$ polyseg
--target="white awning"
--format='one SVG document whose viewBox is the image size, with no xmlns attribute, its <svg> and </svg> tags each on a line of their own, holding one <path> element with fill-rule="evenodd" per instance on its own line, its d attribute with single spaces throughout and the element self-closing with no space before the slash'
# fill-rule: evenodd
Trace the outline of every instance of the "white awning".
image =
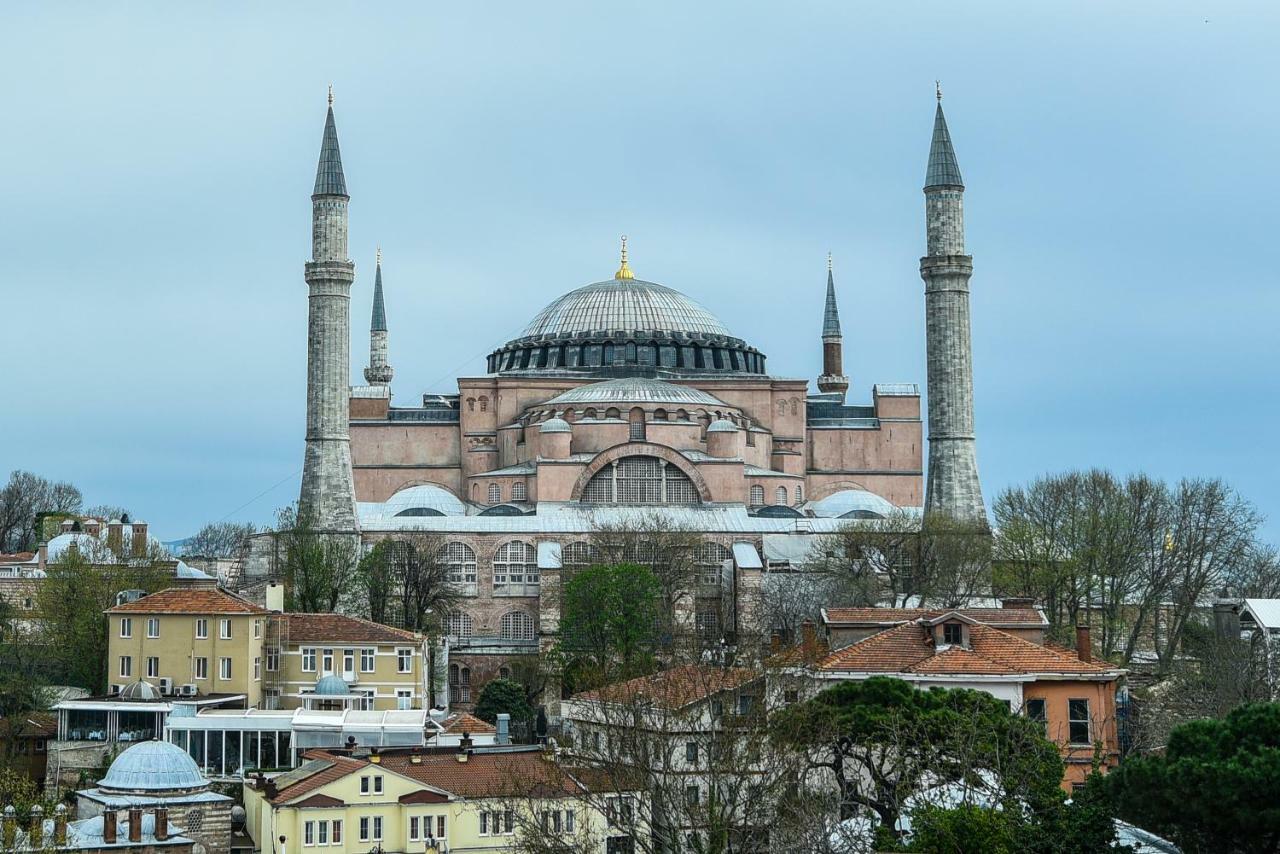
<svg viewBox="0 0 1280 854">
<path fill-rule="evenodd" d="M 539 569 L 560 569 L 562 565 L 562 545 L 558 542 L 543 541 L 537 544 L 537 565 Z"/>
<path fill-rule="evenodd" d="M 735 564 L 741 569 L 762 569 L 763 565 L 759 554 L 753 544 L 747 543 L 735 543 L 732 548 Z"/>
</svg>

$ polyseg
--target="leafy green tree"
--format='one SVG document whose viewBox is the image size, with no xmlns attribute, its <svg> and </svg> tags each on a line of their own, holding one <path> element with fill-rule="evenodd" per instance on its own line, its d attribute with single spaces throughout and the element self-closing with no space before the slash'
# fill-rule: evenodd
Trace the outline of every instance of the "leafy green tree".
<svg viewBox="0 0 1280 854">
<path fill-rule="evenodd" d="M 489 681 L 480 693 L 475 709 L 476 716 L 490 723 L 495 723 L 499 713 L 508 713 L 513 721 L 525 723 L 533 719 L 534 711 L 527 701 L 525 687 L 515 680 L 504 678 L 498 678 Z"/>
<path fill-rule="evenodd" d="M 951 854 L 1021 854 L 1028 849 L 1022 846 L 1021 829 L 1014 813 L 971 804 L 962 804 L 951 809 L 931 805 L 912 811 L 912 836 L 908 851 L 935 854 L 942 851 Z"/>
<path fill-rule="evenodd" d="M 291 612 L 326 613 L 335 611 L 344 598 L 356 592 L 359 584 L 359 536 L 348 534 L 333 534 L 315 530 L 311 520 L 299 513 L 294 506 L 280 510 L 277 521 L 276 546 L 278 572 L 284 579 L 286 586 L 286 610 Z"/>
<path fill-rule="evenodd" d="M 1280 844 L 1280 703 L 1252 703 L 1235 708 L 1222 719 L 1204 719 L 1174 728 L 1164 754 L 1127 760 L 1106 779 L 1120 817 L 1148 830 L 1168 837 L 1189 854 L 1234 854 L 1238 852 L 1276 852 Z"/>
<path fill-rule="evenodd" d="M 562 588 L 559 655 L 572 677 L 574 689 L 594 687 L 654 672 L 665 610 L 661 583 L 653 571 L 645 566 L 623 563 L 593 566 L 575 573 Z"/>
</svg>

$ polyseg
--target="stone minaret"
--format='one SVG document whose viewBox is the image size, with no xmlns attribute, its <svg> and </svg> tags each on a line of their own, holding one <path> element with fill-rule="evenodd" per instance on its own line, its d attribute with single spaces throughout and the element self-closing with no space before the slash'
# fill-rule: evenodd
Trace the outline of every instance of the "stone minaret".
<svg viewBox="0 0 1280 854">
<path fill-rule="evenodd" d="M 969 300 L 969 281 L 972 271 L 972 257 L 964 253 L 963 184 L 942 108 L 939 92 L 924 192 L 926 197 L 927 256 L 921 259 L 921 274 L 925 284 L 929 457 L 925 504 L 926 512 L 939 511 L 963 520 L 987 522 L 976 463 Z"/>
<path fill-rule="evenodd" d="M 831 255 L 828 259 L 828 275 L 822 335 L 823 355 L 823 372 L 817 382 L 820 393 L 838 393 L 843 397 L 847 391 L 849 382 L 843 371 L 842 354 L 842 335 L 834 285 Z"/>
<path fill-rule="evenodd" d="M 381 267 L 381 252 L 379 247 L 377 252 L 373 303 L 370 330 L 370 351 L 369 364 L 364 371 L 365 381 L 372 385 L 389 385 L 394 375 L 393 369 L 388 362 L 388 334 L 384 301 Z"/>
<path fill-rule="evenodd" d="M 305 278 L 309 288 L 306 446 L 299 509 L 317 530 L 347 532 L 357 530 L 349 437 L 350 289 L 354 279 L 354 264 L 348 257 L 348 196 L 343 172 L 330 91 L 329 104 L 313 194 L 312 260 L 305 264 Z"/>
</svg>

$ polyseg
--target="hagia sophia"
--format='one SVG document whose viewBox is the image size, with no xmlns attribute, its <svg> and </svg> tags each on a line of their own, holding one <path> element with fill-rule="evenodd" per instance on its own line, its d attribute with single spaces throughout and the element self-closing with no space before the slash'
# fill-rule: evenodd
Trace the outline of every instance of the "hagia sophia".
<svg viewBox="0 0 1280 854">
<path fill-rule="evenodd" d="M 347 251 L 348 193 L 330 96 L 313 197 L 313 260 L 306 265 L 309 301 L 307 442 L 299 507 L 320 531 L 358 534 L 365 545 L 421 531 L 442 539 L 440 555 L 465 597 L 445 621 L 450 638 L 449 677 L 452 699 L 465 707 L 485 680 L 555 636 L 557 610 L 547 598 L 562 568 L 591 563 L 591 532 L 660 514 L 665 524 L 700 535 L 706 574 L 724 579 L 721 589 L 701 591 L 688 609 L 701 634 L 729 638 L 769 632 L 749 623 L 763 577 L 800 559 L 814 538 L 855 520 L 885 517 L 897 510 L 934 511 L 986 522 L 975 461 L 968 295 L 971 258 L 964 254 L 962 182 L 939 97 L 925 183 L 927 253 L 920 263 L 926 294 L 929 474 L 923 465 L 926 440 L 919 385 L 908 382 L 875 383 L 857 402 L 849 402 L 834 272 L 828 263 L 823 317 L 815 319 L 814 351 L 823 354 L 814 394 L 808 379 L 772 376 L 747 330 L 731 330 L 691 296 L 635 275 L 624 240 L 616 271 L 551 300 L 522 332 L 489 354 L 486 374 L 458 378 L 456 392 L 393 396 L 390 334 L 380 255 L 376 265 L 366 385 L 350 386 L 350 293 L 356 274 Z"/>
</svg>

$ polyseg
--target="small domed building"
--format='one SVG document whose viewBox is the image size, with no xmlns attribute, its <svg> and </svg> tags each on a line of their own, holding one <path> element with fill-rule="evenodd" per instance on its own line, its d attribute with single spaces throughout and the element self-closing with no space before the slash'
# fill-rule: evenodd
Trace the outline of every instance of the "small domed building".
<svg viewBox="0 0 1280 854">
<path fill-rule="evenodd" d="M 211 790 L 211 783 L 186 751 L 174 744 L 158 740 L 137 743 L 122 751 L 112 762 L 106 775 L 94 787 L 76 792 L 79 819 L 102 817 L 104 821 L 115 821 L 135 809 L 152 816 L 161 808 L 169 825 L 194 842 L 194 854 L 208 854 L 228 851 L 230 846 L 232 798 Z"/>
</svg>

